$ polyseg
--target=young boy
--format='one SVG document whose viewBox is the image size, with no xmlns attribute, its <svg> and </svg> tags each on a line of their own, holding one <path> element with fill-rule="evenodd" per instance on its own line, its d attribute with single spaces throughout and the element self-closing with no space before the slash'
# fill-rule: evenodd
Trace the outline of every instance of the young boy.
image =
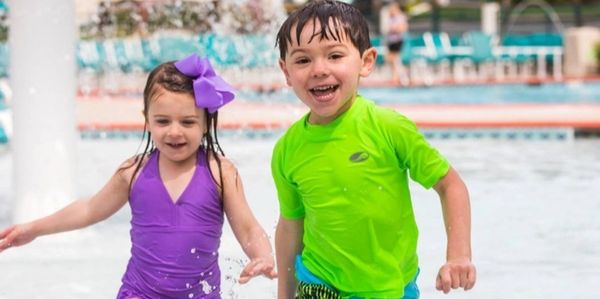
<svg viewBox="0 0 600 299">
<path fill-rule="evenodd" d="M 436 287 L 445 293 L 457 288 L 471 289 L 475 282 L 475 268 L 471 261 L 470 234 L 470 209 L 467 189 L 458 174 L 438 152 L 430 146 L 411 121 L 394 111 L 376 107 L 373 103 L 357 94 L 359 78 L 369 75 L 375 64 L 376 50 L 371 47 L 366 21 L 358 10 L 342 2 L 328 0 L 312 2 L 291 14 L 281 27 L 277 37 L 280 53 L 279 63 L 287 81 L 301 101 L 310 108 L 310 112 L 290 127 L 275 147 L 272 160 L 272 171 L 278 194 L 281 215 L 276 230 L 276 253 L 279 276 L 278 299 L 292 299 L 297 294 L 299 298 L 418 298 L 419 292 L 415 282 L 419 269 L 416 251 L 418 233 L 408 187 L 408 175 L 426 188 L 433 187 L 440 196 L 447 233 L 447 262 L 439 270 Z"/>
</svg>

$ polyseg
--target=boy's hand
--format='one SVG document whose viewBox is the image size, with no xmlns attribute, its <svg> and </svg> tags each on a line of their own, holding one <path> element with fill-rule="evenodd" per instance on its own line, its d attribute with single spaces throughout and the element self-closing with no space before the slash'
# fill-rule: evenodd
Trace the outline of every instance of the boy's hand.
<svg viewBox="0 0 600 299">
<path fill-rule="evenodd" d="M 452 289 L 462 288 L 465 290 L 469 290 L 474 286 L 476 279 L 476 269 L 472 262 L 468 259 L 462 259 L 460 260 L 450 260 L 440 268 L 436 281 L 436 289 L 448 293 Z"/>
<path fill-rule="evenodd" d="M 0 232 L 0 253 L 10 247 L 14 247 L 24 245 L 32 241 L 36 238 L 35 234 L 31 231 L 30 226 L 26 224 L 21 225 L 14 225 Z"/>
<path fill-rule="evenodd" d="M 243 284 L 247 283 L 250 279 L 259 275 L 263 275 L 271 279 L 276 278 L 277 274 L 274 268 L 274 262 L 272 258 L 268 259 L 269 258 L 257 258 L 250 261 L 245 267 L 240 274 L 239 283 Z"/>
</svg>

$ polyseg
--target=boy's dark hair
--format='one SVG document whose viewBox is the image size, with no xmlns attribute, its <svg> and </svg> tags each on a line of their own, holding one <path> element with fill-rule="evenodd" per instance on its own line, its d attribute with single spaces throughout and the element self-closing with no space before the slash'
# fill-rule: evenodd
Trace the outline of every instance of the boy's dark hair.
<svg viewBox="0 0 600 299">
<path fill-rule="evenodd" d="M 171 92 L 188 94 L 194 97 L 193 80 L 182 73 L 175 67 L 175 62 L 171 61 L 162 64 L 158 66 L 149 74 L 143 94 L 144 104 L 143 113 L 146 120 L 148 119 L 148 111 L 150 103 L 157 93 L 163 90 Z M 221 161 L 218 154 L 225 155 L 218 141 L 217 136 L 218 110 L 210 114 L 205 107 L 206 123 L 205 123 L 207 131 L 204 135 L 200 147 L 204 149 L 204 153 L 207 161 L 211 155 L 215 157 L 219 171 L 220 176 L 219 180 L 213 177 L 213 179 L 217 185 L 222 187 Z M 129 185 L 130 192 L 135 177 L 141 166 L 144 157 L 154 150 L 154 145 L 152 142 L 150 132 L 147 130 L 145 122 L 144 127 L 143 136 L 147 138 L 144 150 L 141 155 L 137 155 L 133 165 L 126 166 L 125 168 L 136 165 L 134 172 Z M 223 187 L 221 190 L 221 196 L 223 196 Z M 208 165 L 210 169 L 210 163 Z"/>
<path fill-rule="evenodd" d="M 334 0 L 317 0 L 308 3 L 291 14 L 281 26 L 276 38 L 276 46 L 279 46 L 280 53 L 280 57 L 283 61 L 287 52 L 288 45 L 292 43 L 292 27 L 296 25 L 295 35 L 297 44 L 300 44 L 300 35 L 305 26 L 308 22 L 317 20 L 320 24 L 320 31 L 315 29 L 309 43 L 316 35 L 321 39 L 333 39 L 337 41 L 341 40 L 341 34 L 346 34 L 350 39 L 352 43 L 359 51 L 361 55 L 371 47 L 369 32 L 369 28 L 365 18 L 357 8 L 349 4 Z M 333 20 L 333 28 L 331 27 L 330 20 Z"/>
</svg>

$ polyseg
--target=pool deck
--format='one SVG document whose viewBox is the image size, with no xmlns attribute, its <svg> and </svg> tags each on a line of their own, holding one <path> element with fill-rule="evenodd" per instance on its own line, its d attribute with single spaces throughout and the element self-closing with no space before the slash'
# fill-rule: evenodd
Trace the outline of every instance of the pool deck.
<svg viewBox="0 0 600 299">
<path fill-rule="evenodd" d="M 600 104 L 589 104 L 439 104 L 423 105 L 401 104 L 386 106 L 398 111 L 415 121 L 419 127 L 424 128 L 566 128 L 600 130 Z M 139 130 L 143 128 L 142 105 L 141 98 L 122 96 L 102 97 L 80 96 L 76 102 L 78 126 L 82 130 Z M 284 129 L 308 111 L 300 102 L 296 104 L 276 103 L 262 103 L 239 101 L 234 101 L 222 109 L 219 119 L 220 126 L 225 129 Z"/>
<path fill-rule="evenodd" d="M 443 129 L 514 128 L 565 128 L 600 132 L 600 102 L 580 104 L 561 104 L 553 103 L 535 104 L 531 103 L 499 104 L 397 104 L 388 106 L 412 119 L 421 128 Z M 105 131 L 115 130 L 130 131 L 143 129 L 143 123 L 141 90 L 121 88 L 110 93 L 105 91 L 103 96 L 98 88 L 79 93 L 76 102 L 78 125 L 79 129 Z M 286 128 L 307 112 L 307 108 L 299 101 L 290 103 L 258 102 L 237 100 L 223 108 L 219 120 L 220 127 L 227 129 L 277 130 Z M 472 80 L 468 82 L 445 82 L 440 85 L 516 84 L 530 84 L 600 82 L 600 75 L 593 75 L 582 78 L 572 78 L 564 77 L 561 81 L 550 78 L 539 80 L 517 78 L 513 80 L 496 81 L 482 80 Z M 249 89 L 267 92 L 285 87 L 285 82 L 278 77 L 267 80 L 252 80 L 253 77 L 264 78 L 261 74 L 250 73 L 242 76 L 248 80 L 235 81 L 237 89 Z M 363 79 L 360 84 L 367 87 L 401 87 L 391 81 L 382 73 L 377 73 L 372 76 Z M 142 86 L 143 77 L 138 77 L 137 81 L 130 78 L 124 78 L 116 81 L 136 81 L 134 85 L 129 84 L 124 86 Z M 260 85 L 253 85 L 257 81 L 263 81 Z"/>
</svg>

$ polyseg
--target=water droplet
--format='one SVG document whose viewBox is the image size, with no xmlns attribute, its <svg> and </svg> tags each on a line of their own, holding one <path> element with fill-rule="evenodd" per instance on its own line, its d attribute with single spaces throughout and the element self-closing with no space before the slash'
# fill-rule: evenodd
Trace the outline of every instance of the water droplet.
<svg viewBox="0 0 600 299">
<path fill-rule="evenodd" d="M 193 254 L 196 252 L 196 248 L 193 248 L 189 251 Z"/>
<path fill-rule="evenodd" d="M 206 281 L 204 280 L 202 280 L 199 282 L 202 287 L 202 291 L 206 294 L 208 294 L 210 293 L 212 289 L 210 284 Z"/>
<path fill-rule="evenodd" d="M 188 294 L 188 298 L 193 298 L 194 294 L 193 293 L 189 293 L 191 294 Z"/>
</svg>

